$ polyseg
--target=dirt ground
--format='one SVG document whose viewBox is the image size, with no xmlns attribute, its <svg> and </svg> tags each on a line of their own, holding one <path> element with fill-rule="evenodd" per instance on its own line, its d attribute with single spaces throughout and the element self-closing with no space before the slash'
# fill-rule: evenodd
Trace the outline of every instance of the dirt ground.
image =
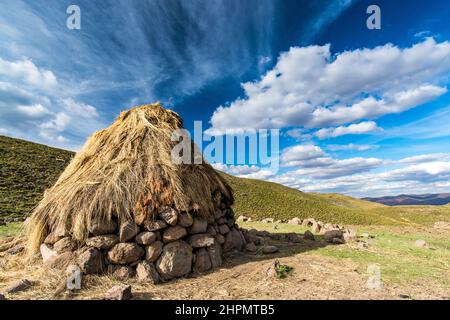
<svg viewBox="0 0 450 320">
<path fill-rule="evenodd" d="M 292 243 L 272 240 L 268 240 L 266 244 L 276 244 L 280 249 L 279 253 L 267 255 L 260 253 L 243 253 L 227 257 L 222 268 L 209 273 L 180 279 L 159 285 L 143 284 L 133 279 L 124 282 L 131 284 L 135 299 L 268 299 L 280 299 L 284 300 L 301 299 L 450 299 L 450 291 L 448 287 L 435 281 L 410 281 L 407 285 L 381 280 L 381 286 L 376 289 L 369 289 L 367 285 L 369 274 L 361 269 L 359 264 L 349 259 L 341 259 L 322 255 L 316 251 L 328 245 L 323 241 Z M 45 271 L 40 265 L 24 266 L 17 257 L 7 257 L 4 253 L 0 255 L 0 292 L 19 279 L 27 279 L 36 281 L 36 285 L 27 291 L 7 297 L 11 299 L 102 299 L 108 289 L 120 282 L 107 276 L 87 276 L 83 278 L 83 289 L 74 293 L 60 292 L 61 286 L 64 286 L 64 274 Z M 293 268 L 293 272 L 284 279 L 270 278 L 265 274 L 276 259 Z M 339 248 L 350 249 L 351 244 L 333 245 L 332 250 Z"/>
</svg>

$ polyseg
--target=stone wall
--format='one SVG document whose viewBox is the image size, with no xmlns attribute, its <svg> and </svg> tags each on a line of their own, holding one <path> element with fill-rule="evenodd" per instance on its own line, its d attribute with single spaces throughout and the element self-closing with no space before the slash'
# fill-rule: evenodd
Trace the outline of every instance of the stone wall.
<svg viewBox="0 0 450 320">
<path fill-rule="evenodd" d="M 41 253 L 45 267 L 50 268 L 63 269 L 72 264 L 76 263 L 81 269 L 84 274 L 97 274 L 108 273 L 120 279 L 124 279 L 136 276 L 141 280 L 156 283 L 187 275 L 191 273 L 201 273 L 215 269 L 222 264 L 222 258 L 224 253 L 243 250 L 247 244 L 242 232 L 236 224 L 233 209 L 222 202 L 217 210 L 215 216 L 206 220 L 201 218 L 193 217 L 189 212 L 178 212 L 170 207 L 163 207 L 159 209 L 155 219 L 143 221 L 126 221 L 120 225 L 114 220 L 92 222 L 90 228 L 90 236 L 82 247 L 78 246 L 69 235 L 60 234 L 56 231 L 48 235 L 41 247 Z"/>
</svg>

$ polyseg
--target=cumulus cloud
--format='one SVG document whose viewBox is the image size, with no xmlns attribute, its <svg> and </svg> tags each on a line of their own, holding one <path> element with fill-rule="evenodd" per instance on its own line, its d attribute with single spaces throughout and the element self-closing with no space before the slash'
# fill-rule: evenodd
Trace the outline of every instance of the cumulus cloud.
<svg viewBox="0 0 450 320">
<path fill-rule="evenodd" d="M 220 163 L 216 163 L 211 165 L 217 170 L 239 177 L 246 178 L 264 180 L 268 179 L 275 176 L 275 172 L 269 169 L 262 168 L 254 165 L 248 166 L 250 165 L 227 165 Z"/>
<path fill-rule="evenodd" d="M 372 121 L 367 122 L 362 122 L 357 124 L 353 124 L 348 126 L 340 126 L 336 128 L 325 128 L 318 130 L 313 134 L 320 139 L 324 139 L 332 137 L 337 137 L 345 135 L 354 134 L 364 134 L 376 132 L 383 130 L 378 127 L 376 123 Z"/>
<path fill-rule="evenodd" d="M 14 61 L 7 61 L 1 58 L 0 59 L 0 76 L 6 76 L 9 78 L 14 78 L 22 81 L 26 84 L 38 88 L 45 90 L 51 90 L 55 88 L 58 84 L 57 79 L 53 72 L 45 69 L 39 68 L 29 59 L 25 59 Z"/>
<path fill-rule="evenodd" d="M 51 112 L 46 108 L 40 104 L 37 104 L 28 106 L 21 105 L 17 106 L 17 110 L 21 113 L 29 117 L 34 117 L 36 118 L 45 116 L 51 114 Z"/>
<path fill-rule="evenodd" d="M 281 159 L 282 166 L 290 167 L 295 166 L 299 166 L 304 164 L 308 161 L 324 157 L 325 153 L 320 147 L 312 145 L 298 145 L 286 149 L 282 152 Z"/>
<path fill-rule="evenodd" d="M 447 160 L 450 158 L 450 154 L 444 153 L 434 153 L 432 154 L 427 154 L 409 157 L 404 158 L 398 161 L 399 164 L 416 164 L 429 162 L 442 161 Z"/>
<path fill-rule="evenodd" d="M 365 144 L 361 145 L 355 144 L 349 143 L 351 144 L 343 145 L 327 145 L 327 149 L 331 151 L 365 151 L 369 150 L 376 149 L 379 147 L 375 145 L 367 145 Z"/>
<path fill-rule="evenodd" d="M 446 93 L 448 89 L 440 84 L 440 80 L 450 71 L 450 42 L 437 43 L 433 38 L 429 38 L 409 48 L 402 49 L 390 44 L 370 49 L 359 49 L 332 55 L 329 45 L 322 46 L 294 47 L 280 56 L 275 67 L 264 75 L 259 81 L 241 84 L 245 92 L 245 97 L 233 101 L 230 105 L 217 108 L 211 119 L 212 131 L 241 128 L 279 128 L 291 126 L 300 126 L 310 128 L 342 125 L 364 119 L 375 119 L 387 114 L 399 113 L 430 101 Z"/>
</svg>

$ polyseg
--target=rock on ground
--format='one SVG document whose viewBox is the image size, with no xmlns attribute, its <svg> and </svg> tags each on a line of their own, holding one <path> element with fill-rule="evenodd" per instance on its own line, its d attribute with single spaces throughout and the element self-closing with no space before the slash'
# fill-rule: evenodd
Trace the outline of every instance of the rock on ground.
<svg viewBox="0 0 450 320">
<path fill-rule="evenodd" d="M 303 236 L 305 240 L 315 241 L 315 237 L 313 233 L 311 231 L 307 230 L 307 232 L 306 230 Z"/>
<path fill-rule="evenodd" d="M 136 271 L 132 267 L 119 265 L 108 265 L 108 273 L 112 275 L 115 278 L 120 281 L 123 281 L 132 278 L 136 275 Z"/>
<path fill-rule="evenodd" d="M 212 265 L 210 257 L 208 251 L 204 248 L 200 248 L 202 249 L 198 249 L 195 253 L 195 262 L 193 267 L 193 271 L 198 273 L 205 272 L 211 269 Z"/>
<path fill-rule="evenodd" d="M 44 265 L 44 268 L 49 269 L 62 270 L 66 270 L 69 265 L 73 264 L 75 260 L 75 255 L 71 252 L 65 252 L 59 255 L 53 256 L 45 261 L 43 265 Z"/>
<path fill-rule="evenodd" d="M 428 246 L 425 240 L 420 239 L 415 241 L 415 246 L 419 248 L 427 248 Z"/>
<path fill-rule="evenodd" d="M 240 251 L 244 249 L 246 244 L 245 239 L 242 234 L 241 232 L 234 228 L 232 228 L 230 232 L 226 235 L 225 239 L 225 243 L 223 244 L 223 248 L 224 252 L 228 252 L 233 250 L 237 250 Z"/>
<path fill-rule="evenodd" d="M 153 243 L 146 248 L 146 260 L 150 262 L 155 262 L 159 257 L 162 252 L 163 247 L 163 243 L 159 241 L 157 241 Z"/>
<path fill-rule="evenodd" d="M 155 284 L 157 284 L 161 282 L 161 280 L 160 276 L 157 271 L 155 265 L 146 261 L 143 261 L 138 264 L 136 268 L 137 278 L 138 276 L 139 281 L 145 282 L 149 282 Z"/>
<path fill-rule="evenodd" d="M 279 251 L 278 247 L 274 246 L 265 246 L 262 248 L 262 252 L 265 254 L 270 254 L 275 253 Z"/>
<path fill-rule="evenodd" d="M 129 285 L 117 285 L 119 286 L 115 286 L 108 290 L 107 294 L 106 295 L 106 299 L 113 300 L 130 300 L 132 297 L 132 293 L 131 286 Z"/>
<path fill-rule="evenodd" d="M 96 248 L 102 250 L 108 250 L 115 246 L 119 241 L 119 237 L 115 235 L 103 235 L 101 236 L 97 236 L 89 238 L 86 241 L 86 245 L 90 247 Z"/>
<path fill-rule="evenodd" d="M 178 224 L 183 227 L 187 228 L 191 226 L 193 224 L 194 220 L 191 214 L 187 212 L 182 212 L 184 213 L 180 213 L 178 217 Z"/>
<path fill-rule="evenodd" d="M 159 273 L 164 280 L 169 280 L 174 278 L 183 276 L 187 274 L 191 271 L 192 261 L 192 247 L 182 240 L 177 240 L 179 241 L 172 242 L 163 247 L 163 251 L 156 264 L 156 267 Z"/>
<path fill-rule="evenodd" d="M 27 290 L 33 286 L 34 284 L 35 283 L 27 279 L 23 279 L 14 283 L 9 287 L 5 290 L 5 293 L 10 294 L 12 294 L 20 292 Z"/>
<path fill-rule="evenodd" d="M 120 242 L 126 242 L 134 238 L 139 232 L 139 228 L 135 222 L 133 221 L 127 221 L 120 226 L 120 230 L 119 234 Z"/>
<path fill-rule="evenodd" d="M 75 250 L 77 246 L 75 242 L 70 238 L 68 237 L 64 237 L 56 242 L 53 247 L 53 250 L 60 254 L 64 252 L 70 251 L 74 251 Z"/>
<path fill-rule="evenodd" d="M 158 236 L 159 235 L 155 232 L 141 232 L 143 233 L 139 233 L 136 237 L 136 243 L 140 244 L 141 245 L 149 245 L 153 243 L 157 240 Z"/>
<path fill-rule="evenodd" d="M 194 248 L 208 247 L 209 246 L 213 245 L 215 241 L 213 236 L 207 233 L 204 233 L 200 234 L 195 234 L 191 236 L 187 239 L 188 243 Z"/>
<path fill-rule="evenodd" d="M 99 274 L 103 273 L 105 269 L 105 265 L 103 256 L 100 250 L 93 248 L 89 248 L 81 253 L 78 257 L 77 262 L 81 270 L 86 274 Z"/>
</svg>

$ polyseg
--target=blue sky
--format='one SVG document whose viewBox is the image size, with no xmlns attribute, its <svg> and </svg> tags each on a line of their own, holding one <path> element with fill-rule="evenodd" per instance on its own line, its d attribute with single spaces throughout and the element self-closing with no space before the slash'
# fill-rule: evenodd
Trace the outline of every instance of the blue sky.
<svg viewBox="0 0 450 320">
<path fill-rule="evenodd" d="M 123 110 L 139 104 L 159 101 L 181 114 L 189 131 L 193 129 L 194 121 L 203 121 L 203 129 L 218 133 L 232 129 L 279 129 L 281 133 L 280 148 L 281 169 L 277 171 L 247 163 L 243 165 L 216 163 L 216 167 L 235 175 L 273 181 L 306 191 L 317 192 L 338 192 L 356 196 L 376 196 L 403 193 L 450 192 L 450 96 L 448 92 L 450 64 L 450 3 L 438 0 L 350 1 L 249 0 L 245 1 L 224 0 L 192 1 L 158 0 L 71 1 L 55 0 L 3 0 L 0 4 L 0 134 L 21 138 L 77 151 L 91 133 L 108 125 Z M 381 8 L 382 30 L 368 30 L 366 8 L 376 3 Z M 68 30 L 66 8 L 75 3 L 81 8 L 81 30 Z"/>
</svg>

